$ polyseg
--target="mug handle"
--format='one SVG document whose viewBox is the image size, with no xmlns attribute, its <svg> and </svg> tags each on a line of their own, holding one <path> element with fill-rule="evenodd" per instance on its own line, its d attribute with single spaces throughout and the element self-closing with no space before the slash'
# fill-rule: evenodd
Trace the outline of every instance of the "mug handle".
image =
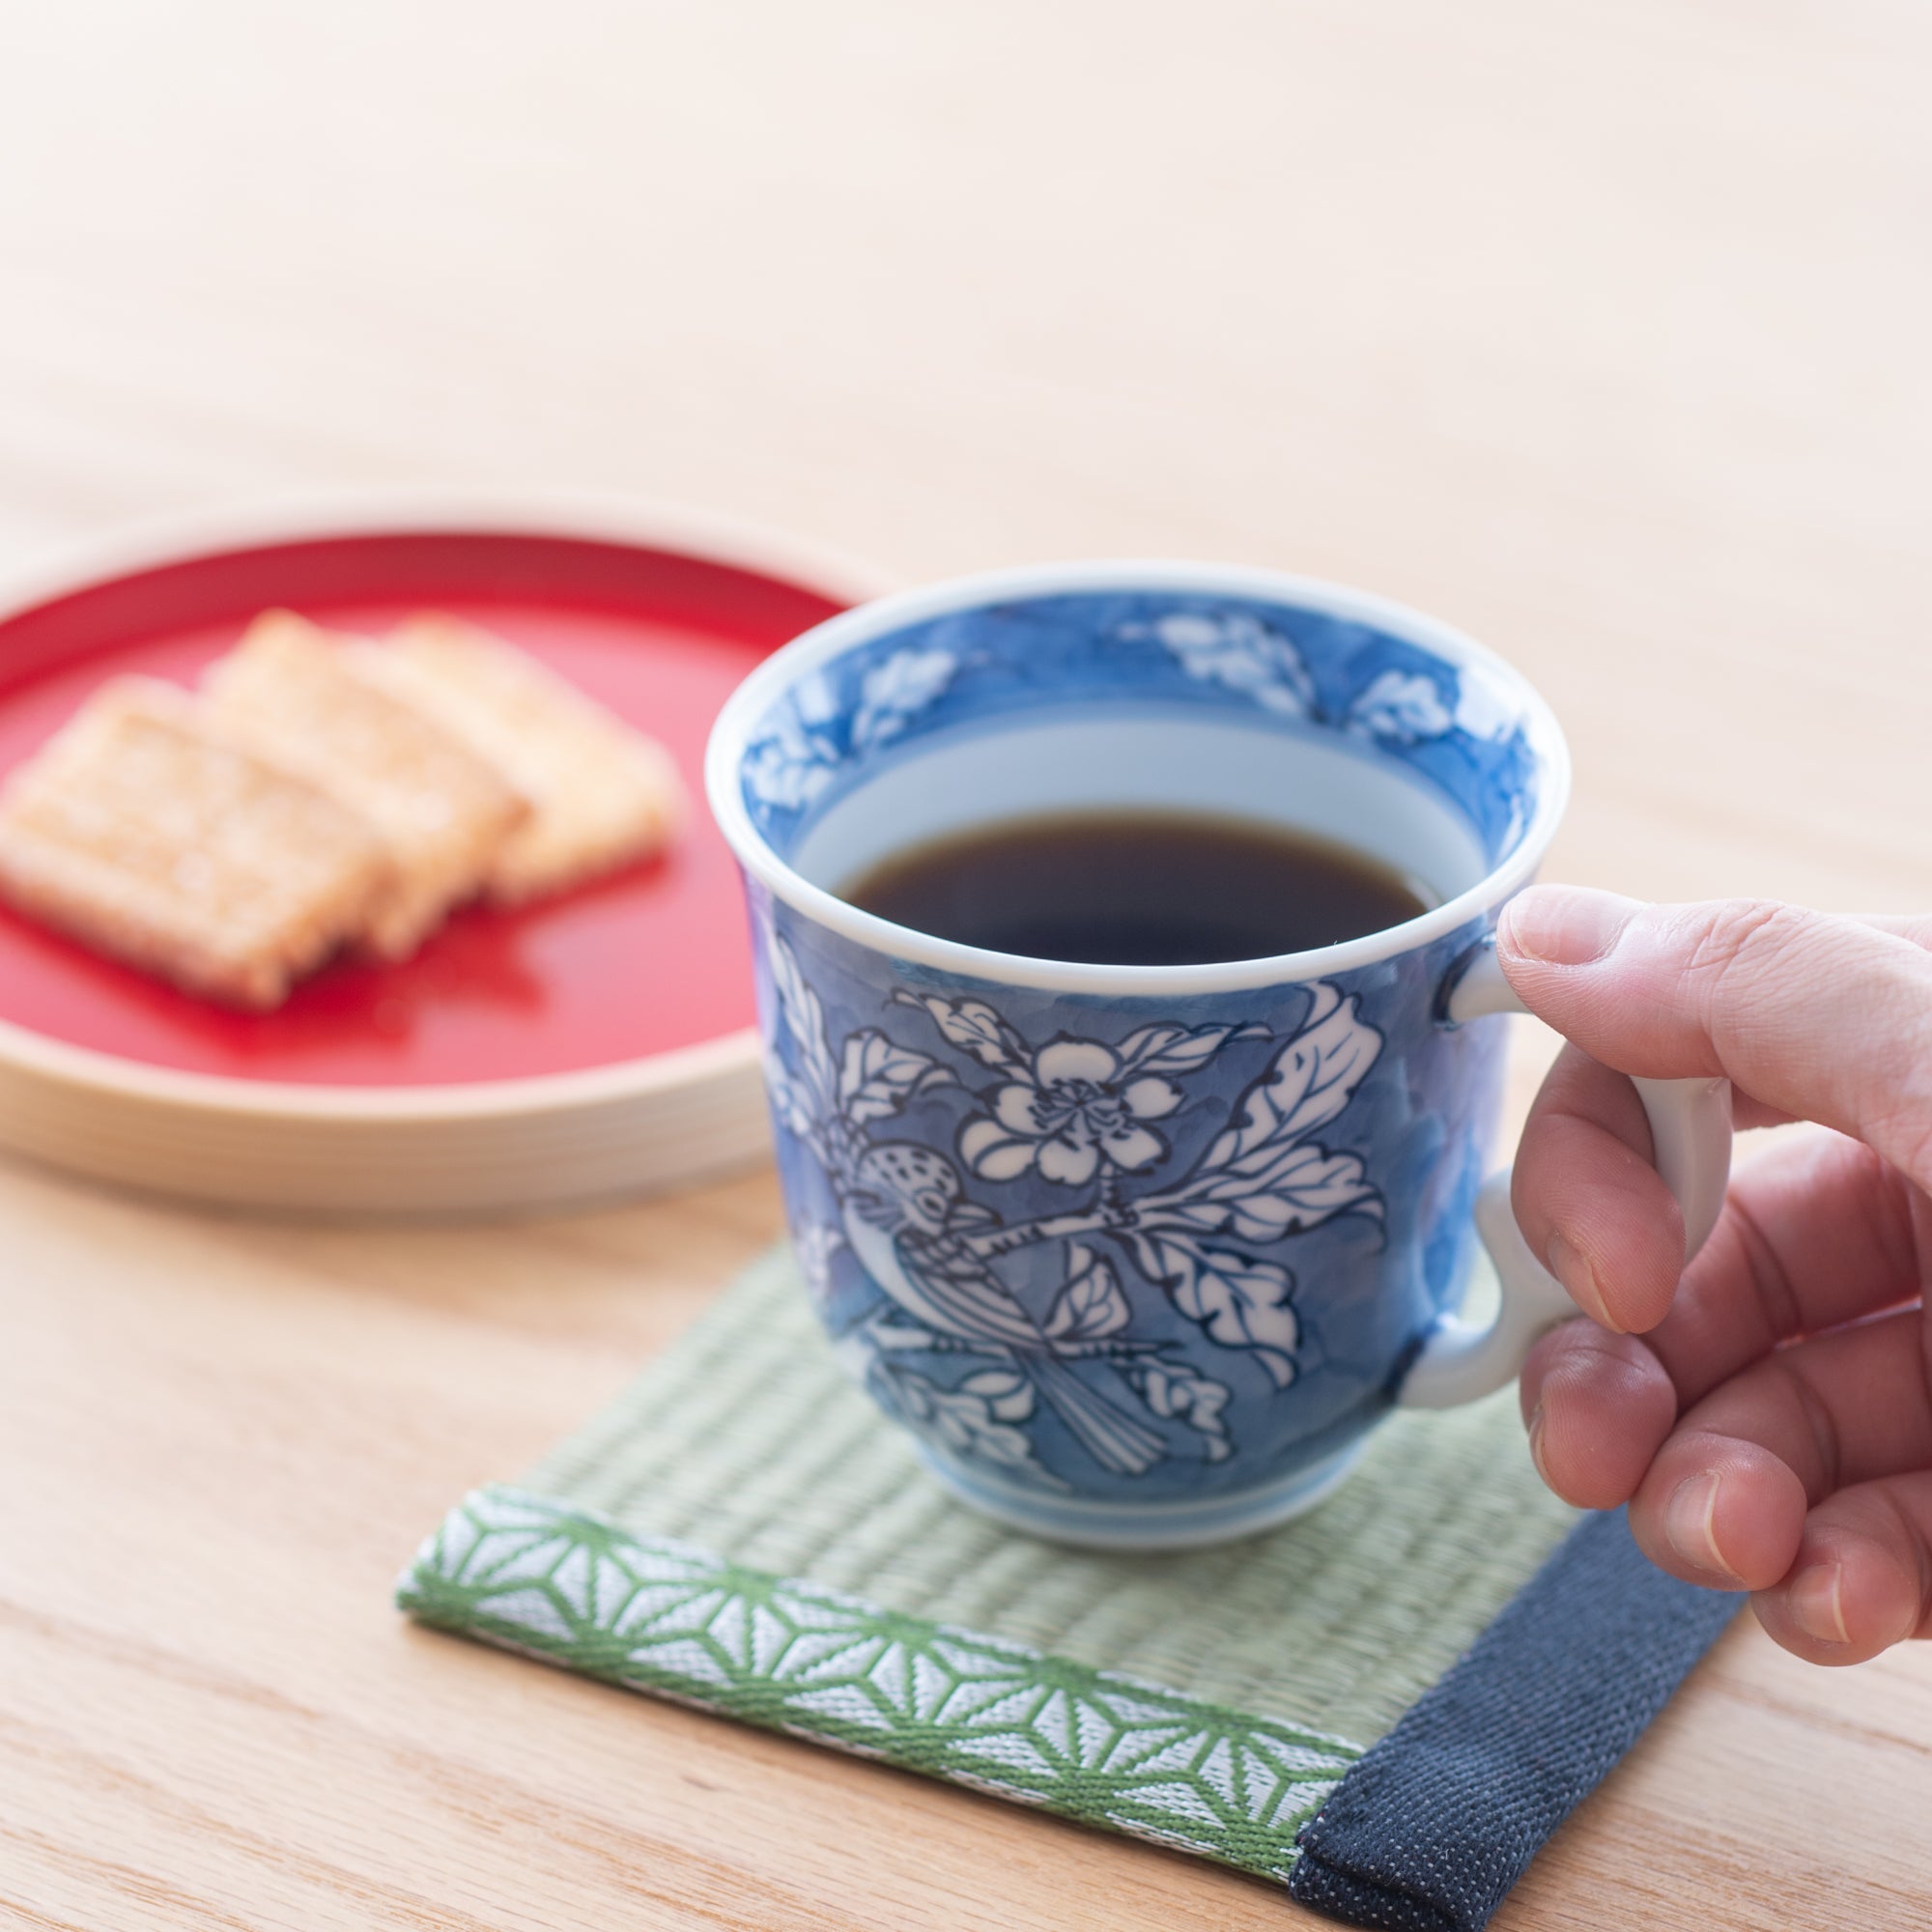
<svg viewBox="0 0 1932 1932">
<path fill-rule="evenodd" d="M 1523 1237 L 1511 1206 L 1511 1171 L 1505 1167 L 1483 1181 L 1472 1216 L 1498 1277 L 1501 1306 L 1488 1324 L 1471 1323 L 1455 1312 L 1439 1317 L 1396 1397 L 1402 1406 L 1439 1408 L 1460 1405 L 1491 1393 L 1516 1378 L 1538 1336 L 1579 1311 Z M 1732 1092 L 1727 1079 L 1701 1077 L 1672 1080 L 1633 1078 L 1650 1126 L 1656 1168 L 1682 1208 L 1686 1261 L 1695 1255 L 1716 1225 L 1725 1198 L 1732 1146 Z M 1451 971 L 1442 1011 L 1451 1026 L 1491 1014 L 1526 1012 L 1502 974 L 1492 934 Z"/>
</svg>

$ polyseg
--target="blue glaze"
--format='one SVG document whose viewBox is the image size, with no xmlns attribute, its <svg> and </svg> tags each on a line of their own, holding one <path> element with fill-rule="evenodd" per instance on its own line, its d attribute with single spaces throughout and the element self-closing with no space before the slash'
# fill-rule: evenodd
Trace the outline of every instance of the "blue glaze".
<svg viewBox="0 0 1932 1932">
<path fill-rule="evenodd" d="M 1470 1213 L 1499 1102 L 1501 1030 L 1444 1028 L 1435 1018 L 1444 977 L 1488 929 L 1503 886 L 1452 927 L 1346 969 L 1235 990 L 1192 991 L 1171 972 L 1147 995 L 1049 990 L 904 958 L 828 923 L 749 879 L 758 1000 L 787 1215 L 813 1299 L 846 1365 L 964 1493 L 1048 1533 L 1149 1544 L 1185 1542 L 1189 1512 L 1219 1535 L 1272 1520 L 1338 1476 L 1442 1312 L 1460 1300 L 1474 1240 Z M 878 774 L 943 742 L 1045 709 L 1127 703 L 1232 714 L 1293 737 L 1319 733 L 1424 778 L 1471 828 L 1493 871 L 1520 847 L 1548 774 L 1523 692 L 1503 668 L 1455 659 L 1366 623 L 1262 599 L 1140 588 L 1048 595 L 949 611 L 855 643 L 783 686 L 743 724 L 730 768 L 746 816 L 781 866 L 825 813 Z"/>
<path fill-rule="evenodd" d="M 1252 600 L 1138 590 L 1061 594 L 948 612 L 863 643 L 779 695 L 749 729 L 740 779 L 746 812 L 780 856 L 796 847 L 804 829 L 853 789 L 950 734 L 984 729 L 1018 714 L 1129 702 L 1259 719 L 1289 734 L 1338 734 L 1430 780 L 1471 824 L 1493 865 L 1520 838 L 1536 805 L 1539 771 L 1524 704 L 1513 684 L 1479 665 L 1453 665 L 1410 640 L 1355 620 Z"/>
</svg>

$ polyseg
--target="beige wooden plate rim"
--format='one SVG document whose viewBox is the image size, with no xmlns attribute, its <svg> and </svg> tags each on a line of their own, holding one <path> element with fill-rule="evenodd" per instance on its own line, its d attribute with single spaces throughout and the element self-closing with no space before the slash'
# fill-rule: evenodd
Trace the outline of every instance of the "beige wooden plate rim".
<svg viewBox="0 0 1932 1932">
<path fill-rule="evenodd" d="M 505 492 L 458 490 L 347 490 L 149 522 L 71 550 L 51 563 L 0 580 L 0 623 L 39 605 L 135 571 L 271 544 L 393 534 L 537 535 L 626 544 L 679 553 L 757 572 L 851 603 L 867 602 L 892 586 L 884 572 L 863 561 L 736 518 L 641 498 L 566 490 Z M 68 1042 L 0 1019 L 0 1065 L 107 1096 L 141 1099 L 216 1115 L 366 1123 L 512 1118 L 664 1094 L 757 1065 L 757 1035 L 749 1028 L 660 1054 L 576 1071 L 502 1080 L 405 1087 L 337 1087 L 186 1072 Z"/>
</svg>

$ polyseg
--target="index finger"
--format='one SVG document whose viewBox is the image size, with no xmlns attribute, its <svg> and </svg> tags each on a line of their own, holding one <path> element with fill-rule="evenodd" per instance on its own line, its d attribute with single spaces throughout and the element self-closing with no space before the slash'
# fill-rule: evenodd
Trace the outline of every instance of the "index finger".
<svg viewBox="0 0 1932 1932">
<path fill-rule="evenodd" d="M 1932 1185 L 1932 954 L 1905 931 L 1761 899 L 1655 906 L 1580 887 L 1536 887 L 1520 894 L 1502 912 L 1497 957 L 1513 988 L 1531 1010 L 1597 1060 L 1624 1073 L 1656 1078 L 1722 1074 L 1765 1105 L 1854 1134 L 1922 1184 Z"/>
</svg>

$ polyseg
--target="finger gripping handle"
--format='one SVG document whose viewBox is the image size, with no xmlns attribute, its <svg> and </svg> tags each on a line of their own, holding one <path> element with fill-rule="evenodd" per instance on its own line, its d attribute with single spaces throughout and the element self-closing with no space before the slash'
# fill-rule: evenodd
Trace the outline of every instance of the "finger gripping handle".
<svg viewBox="0 0 1932 1932">
<path fill-rule="evenodd" d="M 1407 1406 L 1447 1407 L 1477 1399 L 1516 1378 L 1536 1337 L 1579 1311 L 1524 1239 L 1511 1208 L 1509 1169 L 1485 1180 L 1475 1201 L 1474 1222 L 1498 1277 L 1501 1303 L 1492 1322 L 1473 1323 L 1453 1313 L 1438 1320 L 1402 1385 L 1398 1401 Z M 1732 1145 L 1732 1096 L 1729 1082 L 1719 1077 L 1673 1080 L 1634 1079 L 1652 1134 L 1655 1165 L 1683 1211 L 1687 1262 L 1707 1239 L 1722 1210 Z M 1486 944 L 1472 956 L 1446 1003 L 1446 1017 L 1455 1024 L 1490 1014 L 1526 1011 L 1502 974 L 1492 945 Z"/>
</svg>

